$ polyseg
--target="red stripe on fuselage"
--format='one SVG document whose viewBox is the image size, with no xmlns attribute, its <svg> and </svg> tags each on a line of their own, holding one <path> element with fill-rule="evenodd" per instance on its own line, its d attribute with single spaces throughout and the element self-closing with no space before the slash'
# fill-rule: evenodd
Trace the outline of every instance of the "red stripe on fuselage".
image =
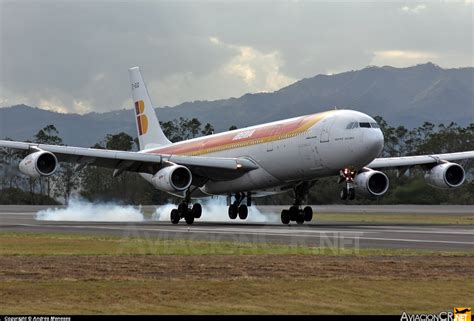
<svg viewBox="0 0 474 321">
<path fill-rule="evenodd" d="M 271 123 L 257 127 L 246 128 L 229 132 L 191 140 L 178 143 L 149 151 L 148 153 L 182 155 L 198 155 L 205 154 L 225 149 L 231 149 L 281 139 L 288 138 L 305 131 L 331 112 L 325 112 L 311 115 L 304 116 L 275 123 Z M 244 136 L 244 138 L 236 139 L 238 135 Z M 252 132 L 247 138 L 244 133 L 249 133 Z"/>
</svg>

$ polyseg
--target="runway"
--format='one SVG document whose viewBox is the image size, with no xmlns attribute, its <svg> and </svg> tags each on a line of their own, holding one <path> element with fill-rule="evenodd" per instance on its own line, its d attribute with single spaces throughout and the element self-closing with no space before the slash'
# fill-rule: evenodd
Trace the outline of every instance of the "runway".
<svg viewBox="0 0 474 321">
<path fill-rule="evenodd" d="M 293 245 L 326 246 L 337 248 L 385 248 L 474 251 L 474 225 L 406 224 L 390 224 L 318 223 L 317 220 L 309 224 L 300 225 L 294 224 L 287 226 L 279 224 L 242 224 L 215 222 L 204 222 L 197 220 L 190 227 L 183 222 L 177 225 L 166 222 L 149 221 L 137 222 L 93 222 L 37 221 L 35 217 L 37 211 L 48 207 L 30 206 L 0 206 L 0 231 L 81 233 L 149 238 L 158 237 L 166 239 L 183 239 L 238 242 L 272 242 Z M 397 209 L 403 213 L 439 213 L 457 215 L 471 215 L 474 210 L 470 207 L 458 207 L 454 206 L 430 208 L 403 206 L 385 208 L 380 206 L 372 209 L 366 206 L 326 207 L 325 212 L 364 213 L 373 210 L 379 213 L 396 213 Z M 265 207 L 262 212 L 274 209 L 271 207 Z M 315 208 L 317 213 L 322 208 Z"/>
</svg>

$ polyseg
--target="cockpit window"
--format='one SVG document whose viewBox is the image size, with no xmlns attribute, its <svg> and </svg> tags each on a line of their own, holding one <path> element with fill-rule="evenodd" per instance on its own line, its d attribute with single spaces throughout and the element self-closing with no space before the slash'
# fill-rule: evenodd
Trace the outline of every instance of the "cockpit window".
<svg viewBox="0 0 474 321">
<path fill-rule="evenodd" d="M 352 129 L 360 127 L 363 128 L 380 128 L 378 124 L 375 122 L 350 122 L 346 127 L 346 129 Z"/>
<path fill-rule="evenodd" d="M 346 129 L 350 129 L 357 128 L 359 127 L 358 123 L 359 124 L 358 122 L 353 122 L 349 123 L 346 127 Z"/>
</svg>

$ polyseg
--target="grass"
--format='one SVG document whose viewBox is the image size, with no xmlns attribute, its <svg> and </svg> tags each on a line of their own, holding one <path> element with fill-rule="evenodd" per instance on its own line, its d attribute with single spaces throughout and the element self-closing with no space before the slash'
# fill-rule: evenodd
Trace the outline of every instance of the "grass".
<svg viewBox="0 0 474 321">
<path fill-rule="evenodd" d="M 32 282 L 18 281 L 0 282 L 0 311 L 5 314 L 206 314 L 393 314 L 400 315 L 404 310 L 408 313 L 436 313 L 442 311 L 452 311 L 453 306 L 471 306 L 474 301 L 473 292 L 466 289 L 466 284 L 473 284 L 474 278 L 467 278 L 459 280 L 421 280 L 414 284 L 413 280 L 327 279 L 311 278 L 307 279 L 283 280 L 278 279 L 268 280 L 241 279 L 237 280 L 166 280 L 138 281 L 101 281 L 79 282 L 72 281 Z"/>
<path fill-rule="evenodd" d="M 453 251 L 439 251 L 408 249 L 396 249 L 384 248 L 380 249 L 325 247 L 319 247 L 307 245 L 284 245 L 272 243 L 208 241 L 184 240 L 152 238 L 101 236 L 93 236 L 81 234 L 36 233 L 0 232 L 0 256 L 5 255 L 37 256 L 86 255 L 105 255 L 109 256 L 126 255 L 270 255 L 294 255 L 349 256 L 468 256 L 474 256 L 474 251 L 467 252 Z"/>
<path fill-rule="evenodd" d="M 220 242 L 150 238 L 100 236 L 77 234 L 0 232 L 0 311 L 5 314 L 238 314 L 370 314 L 435 313 L 442 311 L 452 311 L 453 306 L 471 306 L 474 301 L 474 293 L 465 286 L 474 282 L 471 264 L 474 252 L 445 252 L 418 250 L 380 249 L 339 249 L 259 243 Z M 203 271 L 197 276 L 174 273 L 172 261 L 184 263 L 177 265 L 183 271 L 189 271 L 187 265 L 206 255 L 210 258 L 192 267 Z M 306 277 L 298 273 L 293 277 L 277 273 L 284 266 L 277 262 L 284 261 L 291 271 L 298 269 L 304 258 L 306 263 L 305 268 L 316 272 Z M 229 260 L 226 255 L 239 262 L 246 258 L 249 262 L 239 274 L 227 275 Z M 275 272 L 260 278 L 245 271 L 255 266 Z M 66 265 L 58 267 L 58 271 L 70 270 L 61 277 L 53 271 L 59 259 Z M 264 255 L 275 255 L 280 261 L 271 263 Z M 71 256 L 80 256 L 78 263 L 71 265 Z M 255 257 L 244 255 L 263 255 L 256 266 Z M 93 275 L 88 269 L 101 269 L 101 273 Z M 167 271 L 172 276 L 160 277 L 161 271 Z M 426 266 L 433 266 L 432 274 L 426 273 Z M 374 266 L 388 272 L 375 273 Z M 93 257 L 103 257 L 99 265 Z M 124 279 L 114 279 L 120 271 Z M 355 262 L 361 269 L 355 273 Z M 147 268 L 152 262 L 157 268 Z M 8 269 L 6 261 L 13 262 Z M 445 263 L 432 265 L 431 261 Z M 324 268 L 316 269 L 325 262 Z M 316 255 L 315 260 L 308 255 Z"/>
<path fill-rule="evenodd" d="M 397 213 L 393 214 L 359 213 L 360 214 L 334 213 L 315 213 L 314 215 L 313 222 L 339 222 L 362 223 L 380 223 L 403 224 L 461 224 L 474 225 L 474 215 L 460 215 L 428 214 L 401 214 Z"/>
</svg>

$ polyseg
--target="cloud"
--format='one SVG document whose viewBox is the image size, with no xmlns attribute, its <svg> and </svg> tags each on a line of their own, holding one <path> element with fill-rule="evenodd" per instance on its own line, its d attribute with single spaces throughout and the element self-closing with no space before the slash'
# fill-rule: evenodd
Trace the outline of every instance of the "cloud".
<svg viewBox="0 0 474 321">
<path fill-rule="evenodd" d="M 213 44 L 234 50 L 234 55 L 229 62 L 220 67 L 222 73 L 238 77 L 247 85 L 248 89 L 257 92 L 265 92 L 277 90 L 296 81 L 296 79 L 284 74 L 280 69 L 285 65 L 281 55 L 277 50 L 267 52 L 263 52 L 249 46 L 242 45 L 230 44 L 221 41 L 215 37 L 211 37 L 210 40 Z"/>
<path fill-rule="evenodd" d="M 371 65 L 380 65 L 378 66 L 388 65 L 396 67 L 404 67 L 413 65 L 418 63 L 422 63 L 435 60 L 438 58 L 437 54 L 429 52 L 418 51 L 408 50 L 386 50 L 382 51 L 374 51 L 374 57 L 371 62 Z"/>
<path fill-rule="evenodd" d="M 277 90 L 292 83 L 297 80 L 280 71 L 285 62 L 278 51 L 274 50 L 263 52 L 250 46 L 227 43 L 216 37 L 207 37 L 208 41 L 214 46 L 214 51 L 226 51 L 229 58 L 207 73 L 198 74 L 191 71 L 171 74 L 159 80 L 146 81 L 154 103 L 163 106 L 172 106 L 185 101 L 202 100 L 213 100 L 240 96 L 248 92 L 267 92 Z M 214 89 L 221 87 L 220 92 Z"/>
<path fill-rule="evenodd" d="M 473 49 L 472 31 L 473 27 L 472 10 L 466 10 L 465 2 L 441 2 L 435 5 L 408 2 L 406 6 L 397 2 L 312 2 L 306 1 L 269 3 L 264 1 L 247 2 L 192 2 L 78 1 L 2 1 L 0 7 L 0 107 L 21 103 L 66 112 L 101 112 L 131 107 L 128 68 L 139 65 L 156 106 L 174 105 L 187 101 L 238 97 L 249 92 L 273 91 L 289 84 L 295 80 L 320 74 L 363 68 L 370 64 L 407 64 L 431 61 L 443 67 L 456 67 L 472 65 Z"/>
<path fill-rule="evenodd" d="M 417 14 L 421 12 L 421 11 L 426 9 L 427 7 L 427 6 L 423 4 L 418 4 L 420 5 L 412 6 L 413 7 L 407 6 L 403 6 L 401 9 L 402 11 L 413 14 Z"/>
</svg>

